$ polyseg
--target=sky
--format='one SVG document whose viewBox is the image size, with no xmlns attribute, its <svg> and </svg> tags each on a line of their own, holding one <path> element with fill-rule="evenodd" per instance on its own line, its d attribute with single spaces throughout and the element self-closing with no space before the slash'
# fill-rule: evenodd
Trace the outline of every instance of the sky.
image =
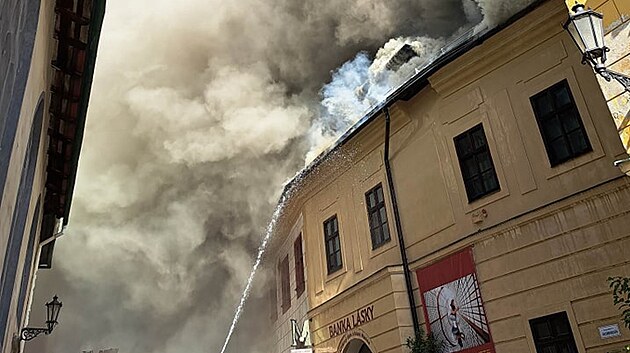
<svg viewBox="0 0 630 353">
<path fill-rule="evenodd" d="M 445 43 L 470 28 L 478 30 L 498 24 L 533 0 L 318 0 L 181 0 L 108 0 L 106 9 L 69 226 L 56 245 L 52 270 L 38 271 L 30 323 L 43 321 L 44 303 L 57 293 L 64 304 L 55 333 L 27 344 L 26 352 L 72 353 L 116 347 L 123 353 L 219 353 L 263 234 L 285 182 L 361 117 L 362 113 L 434 56 Z M 255 344 L 264 334 L 258 308 L 268 305 L 262 296 L 265 276 L 263 272 L 227 352 L 267 353 Z M 385 64 L 404 42 L 410 44 L 418 56 L 395 72 L 385 70 Z"/>
</svg>

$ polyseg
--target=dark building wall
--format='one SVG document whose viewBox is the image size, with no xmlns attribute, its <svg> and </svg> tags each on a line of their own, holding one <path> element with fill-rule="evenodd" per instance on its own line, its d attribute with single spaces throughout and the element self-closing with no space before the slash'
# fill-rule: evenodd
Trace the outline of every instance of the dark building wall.
<svg viewBox="0 0 630 353">
<path fill-rule="evenodd" d="M 18 121 L 24 93 L 29 72 L 39 14 L 40 0 L 1 0 L 0 5 L 0 197 L 2 197 Z"/>
</svg>

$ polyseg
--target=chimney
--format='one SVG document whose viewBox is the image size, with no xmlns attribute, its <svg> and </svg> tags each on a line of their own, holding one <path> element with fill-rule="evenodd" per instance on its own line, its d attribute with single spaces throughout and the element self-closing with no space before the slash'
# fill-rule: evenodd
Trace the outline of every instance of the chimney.
<svg viewBox="0 0 630 353">
<path fill-rule="evenodd" d="M 386 65 L 387 70 L 396 71 L 403 65 L 409 61 L 409 60 L 417 55 L 409 44 L 404 44 L 391 58 Z"/>
</svg>

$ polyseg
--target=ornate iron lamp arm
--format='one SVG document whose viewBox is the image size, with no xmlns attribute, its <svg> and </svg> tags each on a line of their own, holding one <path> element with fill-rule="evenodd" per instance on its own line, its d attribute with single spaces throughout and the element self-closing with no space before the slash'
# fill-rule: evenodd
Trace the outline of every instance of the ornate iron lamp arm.
<svg viewBox="0 0 630 353">
<path fill-rule="evenodd" d="M 48 328 L 34 328 L 26 327 L 21 330 L 20 339 L 26 341 L 28 341 L 34 338 L 40 334 L 43 333 L 47 335 L 51 332 Z"/>
<path fill-rule="evenodd" d="M 615 79 L 618 82 L 624 87 L 625 91 L 630 93 L 630 77 L 620 73 L 614 71 L 608 70 L 605 71 L 600 74 L 608 81 L 611 81 L 611 79 Z"/>
</svg>

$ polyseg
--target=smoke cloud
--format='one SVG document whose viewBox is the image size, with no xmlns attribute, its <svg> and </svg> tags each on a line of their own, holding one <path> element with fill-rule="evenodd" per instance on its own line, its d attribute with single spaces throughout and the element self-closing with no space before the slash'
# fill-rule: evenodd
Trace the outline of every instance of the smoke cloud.
<svg viewBox="0 0 630 353">
<path fill-rule="evenodd" d="M 57 353 L 118 347 L 121 353 L 207 353 L 219 351 L 249 272 L 257 246 L 285 181 L 331 142 L 356 121 L 367 109 L 426 63 L 450 39 L 472 26 L 496 25 L 532 0 L 400 0 L 396 1 L 212 0 L 108 0 L 70 223 L 65 236 L 57 242 L 53 270 L 39 272 L 31 319 L 32 324 L 43 320 L 43 303 L 56 292 L 64 303 L 58 327 L 53 334 L 27 344 L 26 352 L 48 351 Z M 256 308 L 267 307 L 261 284 L 257 285 L 228 352 L 270 353 L 256 346 L 262 332 L 257 325 L 265 319 Z M 390 58 L 405 43 L 412 47 L 417 56 L 393 73 L 385 67 Z"/>
</svg>

